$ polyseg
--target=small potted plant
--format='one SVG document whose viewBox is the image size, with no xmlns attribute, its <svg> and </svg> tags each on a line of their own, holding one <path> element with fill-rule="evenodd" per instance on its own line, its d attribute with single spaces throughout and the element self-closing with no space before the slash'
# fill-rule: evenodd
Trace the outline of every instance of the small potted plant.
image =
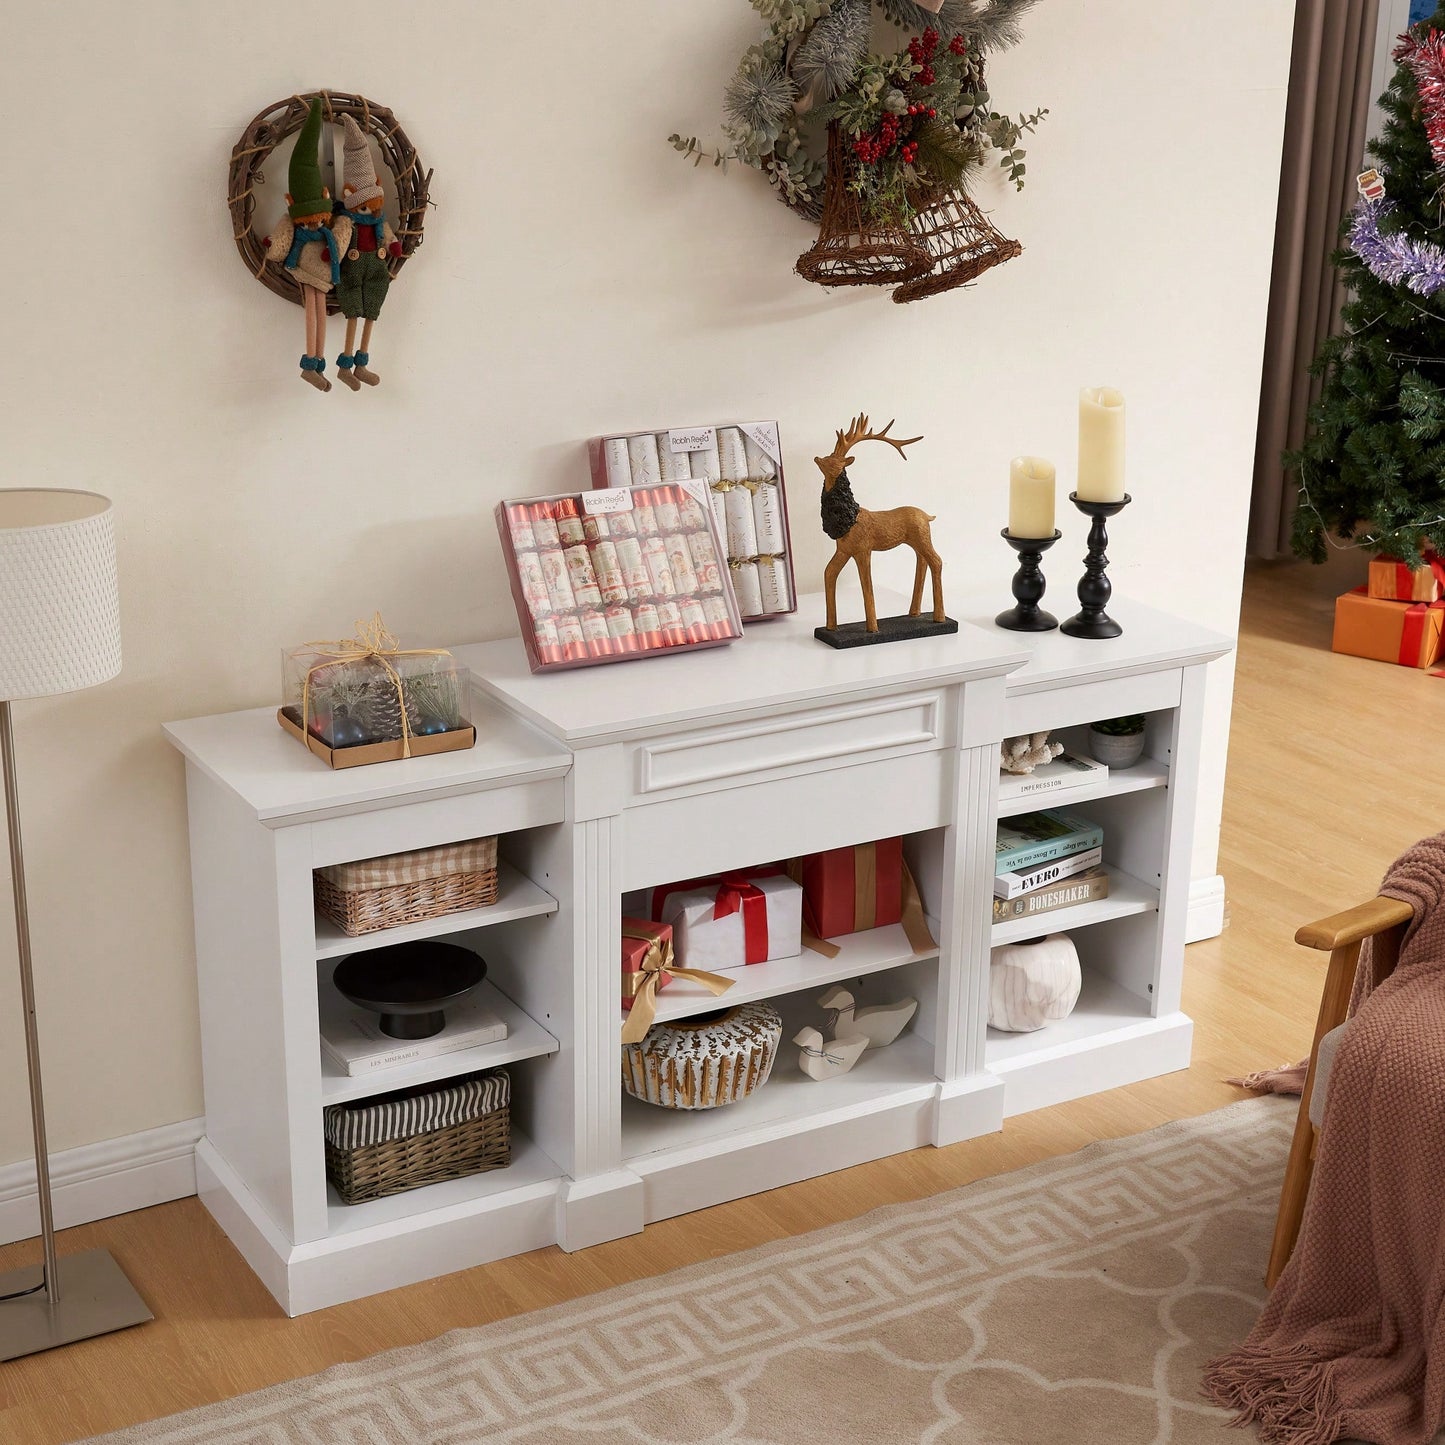
<svg viewBox="0 0 1445 1445">
<path fill-rule="evenodd" d="M 1126 768 L 1137 763 L 1143 752 L 1145 737 L 1145 717 L 1140 713 L 1095 722 L 1089 728 L 1089 749 L 1094 758 L 1110 767 Z"/>
</svg>

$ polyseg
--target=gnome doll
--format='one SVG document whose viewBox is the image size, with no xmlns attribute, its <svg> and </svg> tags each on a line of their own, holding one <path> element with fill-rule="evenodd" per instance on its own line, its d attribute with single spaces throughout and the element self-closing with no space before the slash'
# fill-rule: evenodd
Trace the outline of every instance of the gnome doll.
<svg viewBox="0 0 1445 1445">
<path fill-rule="evenodd" d="M 337 357 L 338 375 L 354 392 L 364 383 L 376 386 L 381 378 L 369 368 L 372 327 L 378 318 L 390 284 L 386 257 L 401 256 L 401 247 L 384 216 L 384 194 L 378 180 L 367 139 L 350 115 L 343 116 L 344 135 L 342 207 L 337 221 L 345 220 L 353 242 L 340 261 L 337 303 L 347 321 L 344 351 Z M 359 349 L 355 348 L 358 318 L 364 321 Z"/>
<path fill-rule="evenodd" d="M 305 311 L 306 351 L 300 360 L 301 378 L 325 393 L 332 388 L 325 376 L 326 295 L 339 281 L 341 260 L 352 234 L 352 224 L 345 214 L 333 217 L 330 191 L 321 181 L 319 146 L 322 127 L 321 100 L 313 99 L 291 156 L 289 172 L 288 210 L 266 242 L 266 260 L 282 262 L 300 286 Z"/>
</svg>

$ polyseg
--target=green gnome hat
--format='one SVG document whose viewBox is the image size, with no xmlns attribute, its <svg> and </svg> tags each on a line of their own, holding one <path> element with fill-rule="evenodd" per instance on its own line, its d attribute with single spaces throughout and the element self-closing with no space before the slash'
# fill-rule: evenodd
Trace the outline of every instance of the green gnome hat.
<svg viewBox="0 0 1445 1445">
<path fill-rule="evenodd" d="M 298 135 L 289 165 L 288 188 L 293 198 L 288 209 L 291 219 L 331 212 L 332 206 L 321 177 L 319 149 L 322 126 L 322 104 L 318 97 L 311 101 L 307 117 Z"/>
</svg>

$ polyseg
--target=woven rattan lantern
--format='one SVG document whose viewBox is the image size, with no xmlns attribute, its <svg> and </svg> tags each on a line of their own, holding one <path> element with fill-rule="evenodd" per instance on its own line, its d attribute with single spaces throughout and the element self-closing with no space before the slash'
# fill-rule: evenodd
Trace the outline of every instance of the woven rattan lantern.
<svg viewBox="0 0 1445 1445">
<path fill-rule="evenodd" d="M 1020 255 L 1023 248 L 1018 241 L 1005 238 L 989 221 L 964 190 L 954 188 L 931 201 L 919 203 L 911 221 L 911 239 L 925 251 L 930 260 L 930 270 L 907 278 L 893 291 L 893 301 L 902 304 L 967 285 L 989 269 Z"/>
<path fill-rule="evenodd" d="M 827 177 L 819 237 L 812 247 L 797 260 L 796 272 L 805 279 L 823 286 L 890 285 L 925 276 L 931 264 L 930 254 L 901 224 L 865 218 L 859 195 L 849 186 L 854 174 L 853 159 L 835 124 L 829 127 Z"/>
</svg>

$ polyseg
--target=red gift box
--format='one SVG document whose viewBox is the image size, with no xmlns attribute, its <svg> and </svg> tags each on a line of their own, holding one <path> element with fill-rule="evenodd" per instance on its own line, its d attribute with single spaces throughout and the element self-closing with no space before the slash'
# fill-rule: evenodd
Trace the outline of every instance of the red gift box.
<svg viewBox="0 0 1445 1445">
<path fill-rule="evenodd" d="M 914 881 L 904 860 L 901 836 L 809 855 L 789 861 L 788 872 L 804 889 L 804 929 L 825 939 L 902 922 L 914 951 L 925 953 L 937 947 L 928 927 Z"/>
<path fill-rule="evenodd" d="M 732 987 L 733 981 L 712 973 L 679 967 L 675 962 L 673 951 L 673 930 L 669 924 L 623 916 L 621 929 L 622 985 L 622 1007 L 629 1015 L 622 1028 L 622 1043 L 640 1042 L 645 1036 L 656 1015 L 656 995 L 676 977 L 692 979 L 714 994 L 720 994 Z"/>
<path fill-rule="evenodd" d="M 648 974 L 656 974 L 654 989 L 660 991 L 672 981 L 673 945 L 673 930 L 669 924 L 624 916 L 621 921 L 622 1007 L 629 1011 Z"/>
<path fill-rule="evenodd" d="M 901 836 L 856 846 L 833 849 L 794 860 L 789 870 L 804 889 L 805 924 L 820 937 L 829 938 L 901 922 L 904 868 Z"/>
</svg>

